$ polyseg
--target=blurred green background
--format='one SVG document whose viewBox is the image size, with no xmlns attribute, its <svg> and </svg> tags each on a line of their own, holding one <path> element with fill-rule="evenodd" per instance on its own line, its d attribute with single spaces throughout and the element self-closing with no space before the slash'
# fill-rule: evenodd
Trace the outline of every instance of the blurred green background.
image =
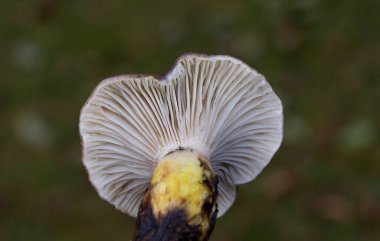
<svg viewBox="0 0 380 241">
<path fill-rule="evenodd" d="M 98 196 L 90 184 L 80 159 L 81 151 L 78 130 L 79 110 L 95 86 L 104 78 L 125 73 L 165 73 L 183 52 L 197 52 L 211 54 L 227 54 L 241 59 L 265 75 L 283 101 L 285 116 L 285 134 L 282 146 L 272 162 L 254 182 L 240 187 L 236 203 L 230 211 L 219 220 L 211 240 L 225 241 L 246 240 L 317 241 L 350 240 L 371 241 L 380 240 L 380 43 L 379 18 L 380 0 L 309 0 L 198 1 L 134 1 L 112 0 L 105 1 L 75 0 L 60 1 L 46 0 L 1 0 L 0 5 L 0 241 L 45 240 L 54 241 L 131 240 L 135 220 L 115 210 Z"/>
</svg>

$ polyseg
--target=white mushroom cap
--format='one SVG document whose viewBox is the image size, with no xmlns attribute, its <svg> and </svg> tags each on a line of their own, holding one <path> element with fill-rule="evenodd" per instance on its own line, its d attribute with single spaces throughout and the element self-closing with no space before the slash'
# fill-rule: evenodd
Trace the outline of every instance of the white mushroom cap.
<svg viewBox="0 0 380 241">
<path fill-rule="evenodd" d="M 219 216 L 223 215 L 234 202 L 236 194 L 236 185 L 252 181 L 269 162 L 279 147 L 282 140 L 283 118 L 281 101 L 263 76 L 241 61 L 228 56 L 210 56 L 194 54 L 188 54 L 179 58 L 174 67 L 167 75 L 161 78 L 148 75 L 124 75 L 103 80 L 97 87 L 83 108 L 80 117 L 80 132 L 83 144 L 83 162 L 87 169 L 91 181 L 101 197 L 123 212 L 135 217 L 144 192 L 148 186 L 157 162 L 168 153 L 181 147 L 194 149 L 210 159 L 213 169 L 219 178 L 218 191 Z"/>
</svg>

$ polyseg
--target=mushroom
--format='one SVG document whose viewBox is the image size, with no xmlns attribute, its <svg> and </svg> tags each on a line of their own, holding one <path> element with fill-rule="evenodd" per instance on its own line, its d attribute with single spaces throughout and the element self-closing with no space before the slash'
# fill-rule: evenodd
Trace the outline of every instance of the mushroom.
<svg viewBox="0 0 380 241">
<path fill-rule="evenodd" d="M 213 229 L 216 218 L 222 216 L 232 205 L 236 196 L 236 186 L 252 181 L 270 161 L 282 142 L 283 117 L 281 101 L 263 76 L 240 60 L 227 56 L 211 56 L 196 54 L 187 54 L 180 57 L 170 72 L 161 78 L 151 75 L 124 75 L 105 79 L 96 88 L 82 109 L 80 117 L 80 132 L 83 148 L 82 160 L 89 174 L 89 179 L 101 197 L 109 202 L 117 209 L 133 217 L 138 217 L 137 226 L 134 240 L 169 240 L 207 240 Z"/>
</svg>

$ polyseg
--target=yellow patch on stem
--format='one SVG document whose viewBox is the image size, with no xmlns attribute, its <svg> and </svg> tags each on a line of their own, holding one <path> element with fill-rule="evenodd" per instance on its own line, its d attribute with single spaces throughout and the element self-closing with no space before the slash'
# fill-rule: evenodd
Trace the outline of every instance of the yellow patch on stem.
<svg viewBox="0 0 380 241">
<path fill-rule="evenodd" d="M 204 182 L 205 177 L 209 178 L 212 174 L 209 166 L 202 165 L 198 155 L 190 151 L 178 151 L 164 157 L 159 163 L 154 172 L 151 182 L 151 201 L 154 215 L 157 217 L 164 216 L 170 211 L 177 208 L 184 208 L 186 211 L 189 218 L 195 217 L 200 214 L 204 201 L 210 194 L 211 190 Z"/>
</svg>

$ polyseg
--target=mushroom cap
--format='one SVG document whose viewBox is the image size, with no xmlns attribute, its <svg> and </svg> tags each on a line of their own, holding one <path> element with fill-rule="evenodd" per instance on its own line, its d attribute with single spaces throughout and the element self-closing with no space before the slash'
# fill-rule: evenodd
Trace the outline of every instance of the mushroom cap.
<svg viewBox="0 0 380 241">
<path fill-rule="evenodd" d="M 90 180 L 101 197 L 123 212 L 136 217 L 141 199 L 150 182 L 154 170 L 157 164 L 167 153 L 180 148 L 189 148 L 197 151 L 209 159 L 214 170 L 219 179 L 218 188 L 218 217 L 222 216 L 234 202 L 236 195 L 236 185 L 246 183 L 254 179 L 269 162 L 282 142 L 283 120 L 282 105 L 280 100 L 264 77 L 255 70 L 239 60 L 228 56 L 211 56 L 195 54 L 188 54 L 180 57 L 171 71 L 161 78 L 151 75 L 124 75 L 105 79 L 96 88 L 82 109 L 80 117 L 80 132 L 83 148 L 82 160 L 88 172 Z"/>
</svg>

